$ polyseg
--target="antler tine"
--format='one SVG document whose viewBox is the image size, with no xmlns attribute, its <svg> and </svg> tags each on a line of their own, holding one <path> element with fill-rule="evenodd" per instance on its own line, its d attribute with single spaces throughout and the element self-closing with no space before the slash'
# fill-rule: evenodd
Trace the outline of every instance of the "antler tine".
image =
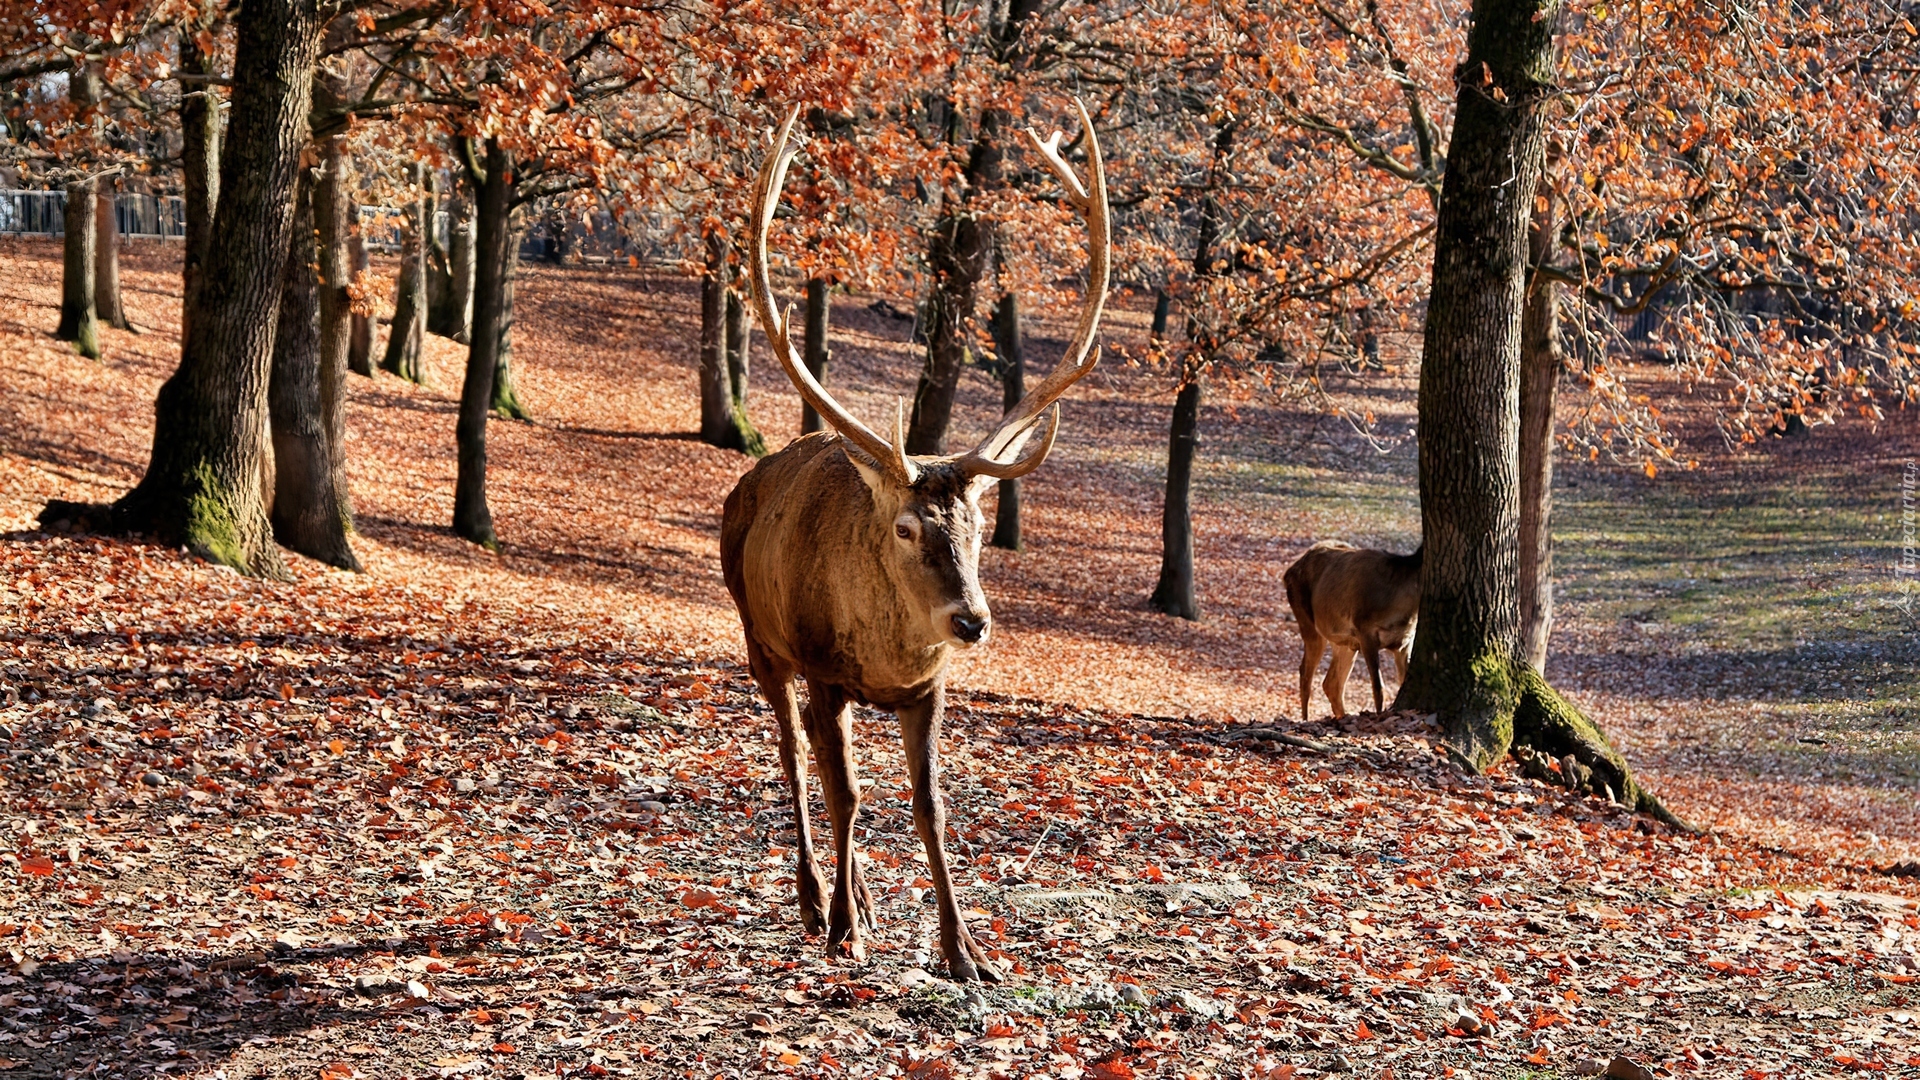
<svg viewBox="0 0 1920 1080">
<path fill-rule="evenodd" d="M 1010 467 L 999 459 L 1018 450 L 1032 432 L 1041 413 L 1056 403 L 1069 387 L 1092 370 L 1100 357 L 1093 341 L 1103 309 L 1110 273 L 1110 222 L 1104 164 L 1098 140 L 1085 105 L 1076 98 L 1075 105 L 1086 133 L 1089 184 L 1084 188 L 1057 149 L 1062 133 L 1056 132 L 1051 140 L 1042 141 L 1029 130 L 1028 136 L 1067 188 L 1069 197 L 1085 214 L 1089 237 L 1089 259 L 1087 291 L 1078 327 L 1059 366 L 1005 415 L 990 435 L 960 460 L 963 468 L 977 475 L 1010 478 L 1001 474 Z M 1019 475 L 1036 467 L 1052 444 L 1052 432 L 1037 453 L 1020 458 L 1016 465 L 1023 467 Z"/>
<path fill-rule="evenodd" d="M 968 471 L 974 475 L 989 476 L 999 480 L 1017 479 L 1036 469 L 1044 460 L 1051 450 L 1058 432 L 1061 410 L 1057 401 L 1047 410 L 1048 426 L 1041 442 L 1010 463 L 1003 464 L 988 458 L 972 456 L 967 461 Z"/>
<path fill-rule="evenodd" d="M 750 228 L 749 259 L 750 294 L 754 312 L 776 358 L 804 400 L 853 447 L 900 482 L 911 485 L 918 477 L 917 466 L 904 454 L 902 439 L 892 444 L 856 419 L 833 399 L 806 368 L 789 340 L 790 314 L 782 319 L 772 299 L 767 250 L 768 233 L 788 166 L 799 150 L 789 147 L 790 133 L 801 109 L 797 104 L 782 124 L 756 181 Z"/>
</svg>

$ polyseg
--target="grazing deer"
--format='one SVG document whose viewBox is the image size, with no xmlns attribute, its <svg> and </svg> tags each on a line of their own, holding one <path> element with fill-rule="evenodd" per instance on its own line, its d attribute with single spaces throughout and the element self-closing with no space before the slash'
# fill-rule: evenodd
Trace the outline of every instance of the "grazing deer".
<svg viewBox="0 0 1920 1080">
<path fill-rule="evenodd" d="M 1364 655 L 1372 680 L 1375 712 L 1384 707 L 1379 665 L 1380 650 L 1392 651 L 1400 681 L 1405 680 L 1420 598 L 1420 570 L 1424 545 L 1408 556 L 1357 547 L 1338 541 L 1324 541 L 1313 546 L 1286 570 L 1283 581 L 1305 648 L 1299 671 L 1302 722 L 1308 718 L 1312 676 L 1328 643 L 1334 649 L 1323 689 L 1337 718 L 1345 716 L 1344 691 L 1356 651 Z"/>
<path fill-rule="evenodd" d="M 797 108 L 780 129 L 755 188 L 749 252 L 752 304 L 773 353 L 803 398 L 833 429 L 800 437 L 747 472 L 725 502 L 721 541 L 723 575 L 743 622 L 750 670 L 776 715 L 780 755 L 798 827 L 798 889 L 801 920 L 809 931 L 827 928 L 829 949 L 862 958 L 862 930 L 874 928 L 873 903 L 853 851 L 858 804 L 849 702 L 897 712 L 912 784 L 912 811 L 936 893 L 942 951 L 953 979 L 997 981 L 1001 977 L 961 920 L 943 844 L 945 826 L 937 755 L 949 655 L 987 640 L 991 616 L 977 576 L 983 522 L 977 499 L 993 483 L 1022 476 L 1040 465 L 1055 442 L 1060 416 L 1057 399 L 1098 362 L 1092 344 L 1108 285 L 1110 234 L 1104 168 L 1085 106 L 1078 113 L 1086 131 L 1090 187 L 1084 187 L 1060 153 L 1060 131 L 1044 142 L 1027 134 L 1084 215 L 1090 236 L 1087 292 L 1077 329 L 1059 367 L 1011 410 L 973 451 L 920 459 L 906 454 L 899 408 L 891 441 L 862 424 L 835 401 L 805 367 L 789 340 L 790 322 L 775 311 L 768 270 L 768 231 L 789 162 L 788 140 Z M 839 860 L 830 906 L 823 911 L 824 888 L 810 832 L 804 751 L 810 745 L 824 791 Z M 794 676 L 808 681 L 805 714 L 795 707 Z M 1035 447 L 1021 451 L 1048 412 L 1046 432 Z"/>
</svg>

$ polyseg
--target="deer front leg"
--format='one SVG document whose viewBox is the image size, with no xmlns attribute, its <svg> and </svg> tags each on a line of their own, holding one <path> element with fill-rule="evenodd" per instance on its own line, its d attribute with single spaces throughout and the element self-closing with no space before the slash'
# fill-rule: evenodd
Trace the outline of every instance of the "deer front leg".
<svg viewBox="0 0 1920 1080">
<path fill-rule="evenodd" d="M 1380 652 L 1377 646 L 1369 644 L 1365 651 L 1365 657 L 1371 679 L 1375 713 L 1383 712 L 1383 688 L 1380 673 Z"/>
<path fill-rule="evenodd" d="M 1334 719 L 1345 717 L 1344 692 L 1355 656 L 1355 650 L 1335 643 L 1332 649 L 1332 657 L 1323 687 L 1331 705 Z"/>
<path fill-rule="evenodd" d="M 1299 678 L 1302 722 L 1307 723 L 1309 716 L 1312 678 L 1325 650 L 1325 640 L 1303 623 L 1301 627 L 1303 638 L 1303 655 L 1299 670 Z"/>
<path fill-rule="evenodd" d="M 858 867 L 853 833 L 860 801 L 852 749 L 851 713 L 846 695 L 839 687 L 818 685 L 810 680 L 807 726 L 833 826 L 836 851 L 836 881 L 829 913 L 828 950 L 859 960 L 866 958 L 862 930 L 875 924 L 870 899 Z"/>
<path fill-rule="evenodd" d="M 793 672 L 777 664 L 750 640 L 748 645 L 749 667 L 774 713 L 778 737 L 778 750 L 796 823 L 797 849 L 796 880 L 801 921 L 808 934 L 818 934 L 826 927 L 826 892 L 823 877 L 817 864 L 810 821 L 807 775 L 804 760 L 807 749 L 807 741 L 794 697 Z"/>
<path fill-rule="evenodd" d="M 914 821 L 928 858 L 929 873 L 935 885 L 942 952 L 952 978 L 960 982 L 976 980 L 999 982 L 1002 976 L 969 933 L 958 908 L 944 847 L 945 815 L 939 787 L 938 740 L 944 708 L 944 687 L 936 685 L 926 698 L 899 711 L 904 747 L 913 790 L 912 805 Z"/>
</svg>

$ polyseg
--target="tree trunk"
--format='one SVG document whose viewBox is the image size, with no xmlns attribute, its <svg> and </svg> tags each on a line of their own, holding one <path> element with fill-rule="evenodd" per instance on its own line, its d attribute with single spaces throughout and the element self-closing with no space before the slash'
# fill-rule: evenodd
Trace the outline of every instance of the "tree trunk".
<svg viewBox="0 0 1920 1080">
<path fill-rule="evenodd" d="M 1163 508 L 1163 560 L 1159 578 L 1148 605 L 1157 611 L 1190 620 L 1199 619 L 1195 580 L 1194 551 L 1191 505 L 1192 468 L 1197 444 L 1199 411 L 1202 403 L 1204 376 L 1189 364 L 1177 394 L 1171 422 L 1165 500 Z"/>
<path fill-rule="evenodd" d="M 1544 674 L 1553 617 L 1552 545 L 1551 530 L 1554 410 L 1557 385 L 1563 364 L 1558 338 L 1559 284 L 1544 274 L 1535 274 L 1530 281 L 1522 318 L 1519 388 L 1519 463 L 1518 578 L 1520 613 L 1520 655 L 1535 671 Z M 1536 212 L 1531 247 L 1531 265 L 1541 268 L 1551 259 L 1554 223 L 1551 211 Z"/>
<path fill-rule="evenodd" d="M 755 457 L 764 456 L 767 452 L 764 440 L 752 423 L 747 411 L 747 399 L 750 376 L 751 323 L 745 300 L 743 279 L 737 286 L 726 290 L 726 344 L 728 380 L 733 424 L 737 431 L 743 452 Z"/>
<path fill-rule="evenodd" d="M 1192 468 L 1197 446 L 1199 414 L 1203 399 L 1205 368 L 1217 348 L 1212 330 L 1190 312 L 1186 327 L 1188 342 L 1170 425 L 1168 467 L 1163 512 L 1163 558 L 1159 579 L 1148 606 L 1163 613 L 1191 620 L 1199 619 L 1197 599 L 1191 503 Z M 1220 234 L 1220 210 L 1212 192 L 1232 149 L 1234 126 L 1230 121 L 1217 128 L 1213 144 L 1207 193 L 1203 196 L 1192 267 L 1196 293 L 1215 272 L 1214 246 Z M 1164 331 L 1165 320 L 1158 310 L 1164 304 L 1156 303 L 1156 340 Z"/>
<path fill-rule="evenodd" d="M 1519 391 L 1521 340 L 1529 255 L 1527 231 L 1546 148 L 1542 104 L 1555 89 L 1553 39 L 1559 0 L 1476 0 L 1438 217 L 1418 404 L 1424 552 L 1419 630 L 1396 708 L 1438 715 L 1450 754 L 1466 768 L 1481 772 L 1503 759 L 1517 742 L 1555 758 L 1572 755 L 1576 782 L 1670 821 L 1676 820 L 1634 781 L 1623 760 L 1594 725 L 1548 686 L 1520 655 L 1519 548 Z"/>
<path fill-rule="evenodd" d="M 353 277 L 354 208 L 350 198 L 354 179 L 345 135 L 335 135 L 320 141 L 320 170 L 312 191 L 312 211 L 319 269 L 319 352 L 323 386 L 332 376 L 326 373 L 338 372 L 343 383 L 353 345 L 354 322 L 349 287 Z"/>
<path fill-rule="evenodd" d="M 522 236 L 518 231 L 509 233 L 507 263 L 503 280 L 502 315 L 500 337 L 495 367 L 491 406 L 493 413 L 505 419 L 525 421 L 530 419 L 530 412 L 518 397 L 512 367 L 512 333 L 514 321 L 514 300 L 518 259 Z"/>
<path fill-rule="evenodd" d="M 422 359 L 427 311 L 427 250 L 431 220 L 428 215 L 428 202 L 422 189 L 419 199 L 409 204 L 402 242 L 402 259 L 394 315 L 381 368 L 417 383 L 425 383 Z"/>
<path fill-rule="evenodd" d="M 179 108 L 182 137 L 182 168 L 184 213 L 182 343 L 191 336 L 191 321 L 197 305 L 197 288 L 209 249 L 220 187 L 221 114 L 216 87 L 209 81 L 184 86 Z M 181 29 L 179 48 L 181 73 L 210 76 L 217 74 L 218 49 L 202 52 L 199 46 L 200 29 L 188 24 Z"/>
<path fill-rule="evenodd" d="M 102 178 L 97 197 L 94 290 L 96 315 L 101 324 L 122 330 L 132 329 L 124 310 L 119 279 L 118 257 L 120 240 L 115 203 L 115 184 L 113 178 Z"/>
<path fill-rule="evenodd" d="M 57 339 L 74 343 L 75 350 L 85 357 L 96 359 L 100 357 L 96 303 L 96 269 L 97 219 L 96 179 L 70 183 L 65 188 L 62 301 L 60 320 L 55 333 Z"/>
<path fill-rule="evenodd" d="M 316 0 L 245 0 L 235 21 L 238 31 L 228 143 L 212 231 L 222 242 L 209 246 L 179 369 L 159 391 L 151 462 L 140 484 L 113 507 L 114 525 L 126 531 L 144 532 L 245 572 L 284 579 L 289 575 L 272 540 L 262 495 L 268 382 L 280 305 L 300 153 L 307 141 L 311 86 L 321 31 Z"/>
<path fill-rule="evenodd" d="M 314 271 L 316 253 L 314 224 L 317 187 L 308 171 L 303 169 L 296 193 L 292 235 L 284 265 L 281 305 L 274 346 L 268 394 L 275 481 L 270 518 L 275 539 L 282 545 L 338 568 L 358 571 L 361 567 L 350 546 L 351 518 L 344 491 L 335 488 L 345 477 L 338 465 L 342 433 L 341 396 L 345 359 L 330 373 L 323 352 L 324 293 Z"/>
<path fill-rule="evenodd" d="M 829 282 L 824 278 L 815 277 L 808 280 L 806 290 L 803 361 L 808 370 L 821 385 L 825 386 L 831 357 L 828 342 L 831 300 Z M 803 402 L 801 434 L 823 430 L 823 420 L 812 406 Z"/>
<path fill-rule="evenodd" d="M 1150 330 L 1150 343 L 1158 348 L 1164 344 L 1168 319 L 1170 314 L 1172 296 L 1166 289 L 1157 290 L 1154 310 Z"/>
<path fill-rule="evenodd" d="M 728 299 L 731 291 L 728 287 L 730 244 L 719 233 L 709 233 L 706 242 L 706 262 L 701 285 L 701 327 L 699 365 L 701 416 L 700 438 L 706 443 L 724 449 L 749 452 L 759 438 L 749 425 L 742 426 L 745 416 L 734 399 L 728 340 Z"/>
<path fill-rule="evenodd" d="M 447 248 L 445 294 L 434 302 L 429 328 L 435 333 L 463 344 L 470 342 L 473 288 L 473 228 L 470 209 L 461 198 L 449 203 L 449 236 Z"/>
<path fill-rule="evenodd" d="M 453 527 L 459 536 L 496 551 L 498 547 L 486 494 L 486 430 L 495 387 L 495 371 L 502 345 L 507 342 L 508 319 L 507 300 L 513 253 L 511 221 L 513 187 L 511 154 L 490 138 L 486 143 L 484 170 L 476 193 L 475 280 L 474 322 L 457 423 L 458 466 Z"/>
<path fill-rule="evenodd" d="M 991 317 L 990 326 L 1000 363 L 1003 392 L 1003 415 L 1013 410 L 1024 396 L 1024 352 L 1017 298 L 1013 292 L 1007 292 L 996 304 Z M 989 542 L 992 546 L 1015 551 L 1022 550 L 1021 525 L 1021 480 L 1013 479 L 999 482 L 994 532 Z"/>
<path fill-rule="evenodd" d="M 356 311 L 351 316 L 348 353 L 348 369 L 354 373 L 370 377 L 373 373 L 371 357 L 373 332 L 371 315 Z M 350 229 L 348 243 L 352 279 L 358 280 L 361 273 L 370 269 L 370 261 L 363 232 L 360 225 L 359 207 L 357 202 L 350 202 L 347 217 Z"/>
</svg>

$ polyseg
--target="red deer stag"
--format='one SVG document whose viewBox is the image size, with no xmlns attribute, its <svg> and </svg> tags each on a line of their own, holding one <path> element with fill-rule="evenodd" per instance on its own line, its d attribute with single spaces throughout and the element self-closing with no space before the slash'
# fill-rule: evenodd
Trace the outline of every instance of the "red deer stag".
<svg viewBox="0 0 1920 1080">
<path fill-rule="evenodd" d="M 1334 649 L 1323 689 L 1337 718 L 1345 715 L 1344 692 L 1356 651 L 1364 655 L 1371 675 L 1375 710 L 1384 708 L 1378 656 L 1382 648 L 1392 652 L 1400 680 L 1405 679 L 1420 599 L 1420 574 L 1423 546 L 1409 555 L 1357 548 L 1340 541 L 1324 541 L 1313 546 L 1284 572 L 1284 585 L 1305 648 L 1299 671 L 1302 721 L 1308 716 L 1312 676 L 1328 643 Z"/>
<path fill-rule="evenodd" d="M 800 437 L 747 472 L 725 502 L 720 544 L 724 577 L 742 620 L 751 672 L 775 713 L 781 757 L 798 829 L 798 889 L 801 920 L 810 932 L 827 928 L 829 949 L 863 957 L 862 931 L 875 928 L 873 903 L 853 851 L 858 805 L 849 702 L 897 712 L 912 784 L 912 811 L 936 892 L 942 951 L 953 979 L 997 981 L 1000 976 L 962 922 L 943 846 L 945 823 L 937 756 L 949 654 L 987 640 L 991 616 L 977 576 L 982 526 L 978 498 L 992 483 L 1025 475 L 1045 460 L 1059 428 L 1058 398 L 1096 365 L 1093 341 L 1108 284 L 1110 233 L 1103 163 L 1083 105 L 1090 186 L 1084 187 L 1059 151 L 1061 132 L 1045 142 L 1027 133 L 1085 218 L 1090 236 L 1087 292 L 1076 332 L 1059 367 L 1003 417 L 987 438 L 967 454 L 919 459 L 906 455 L 899 409 L 891 442 L 853 417 L 809 374 L 789 340 L 790 322 L 774 309 L 768 269 L 767 236 L 793 150 L 787 146 L 797 109 L 781 127 L 755 187 L 749 254 L 753 308 L 774 354 L 803 398 L 833 429 Z M 831 903 L 823 912 L 824 887 L 810 830 L 804 757 L 809 745 L 821 779 L 839 859 Z M 806 711 L 795 707 L 794 676 L 807 679 Z M 1049 409 L 1047 429 L 1036 446 L 1021 452 Z"/>
</svg>

